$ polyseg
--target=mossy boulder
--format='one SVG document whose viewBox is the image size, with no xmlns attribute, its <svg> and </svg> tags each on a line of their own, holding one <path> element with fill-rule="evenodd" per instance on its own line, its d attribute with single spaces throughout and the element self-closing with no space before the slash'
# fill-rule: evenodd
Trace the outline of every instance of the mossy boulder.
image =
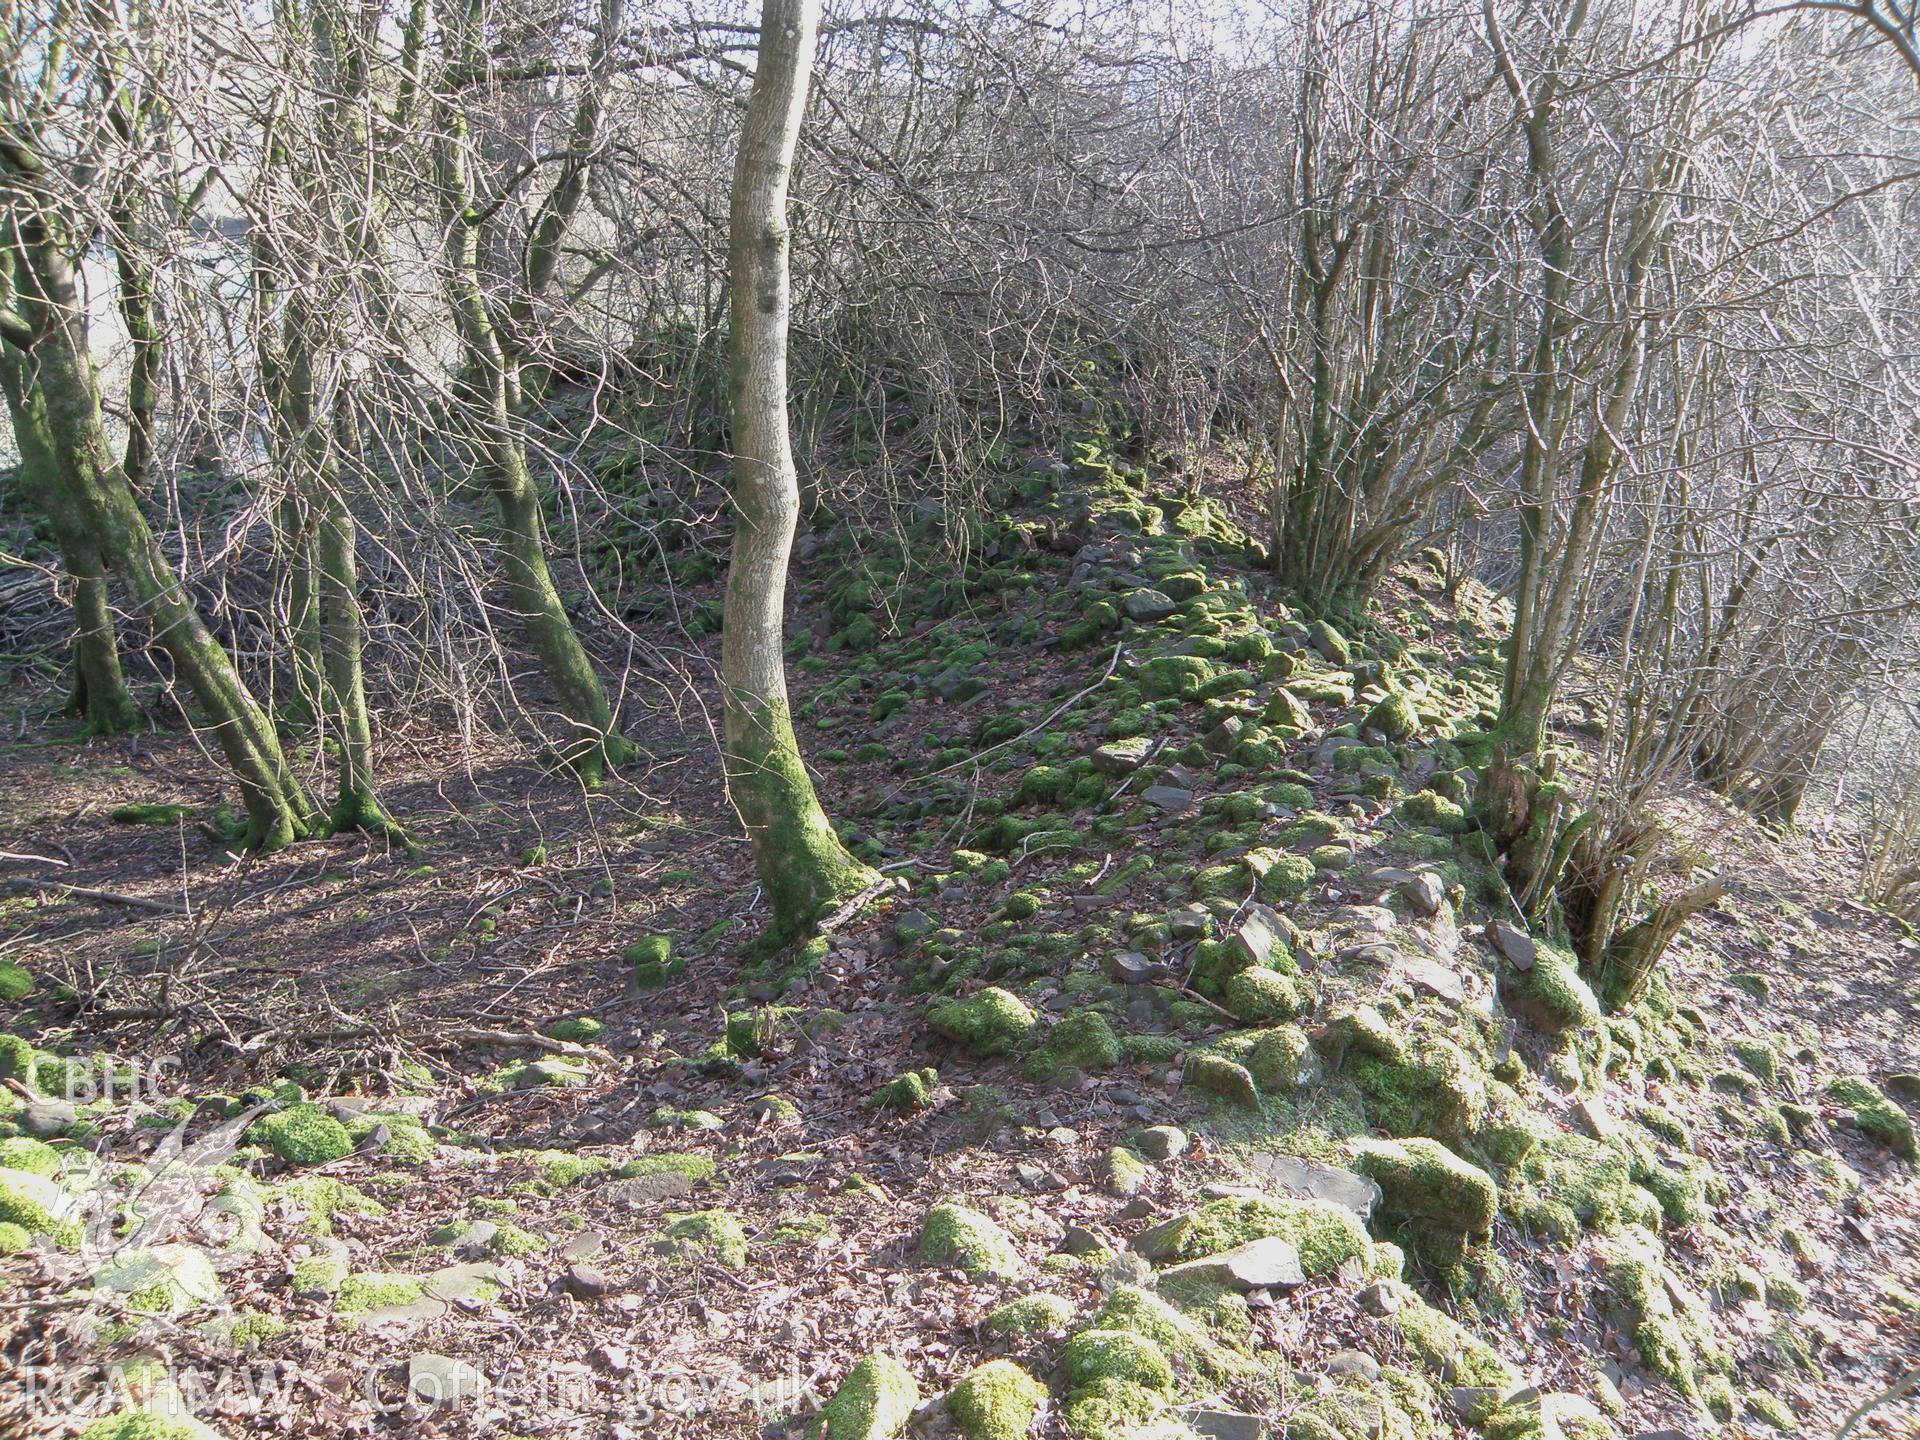
<svg viewBox="0 0 1920 1440">
<path fill-rule="evenodd" d="M 304 1102 L 287 1106 L 254 1122 L 246 1132 L 248 1141 L 264 1146 L 286 1163 L 303 1167 L 330 1163 L 354 1153 L 354 1142 L 346 1127 L 330 1115 L 324 1107 Z"/>
<path fill-rule="evenodd" d="M 1290 1242 L 1298 1253 L 1302 1269 L 1310 1279 L 1328 1273 L 1349 1259 L 1371 1260 L 1375 1249 L 1362 1222 L 1349 1210 L 1326 1202 L 1250 1196 L 1219 1198 L 1144 1231 L 1132 1244 L 1135 1252 L 1157 1263 L 1175 1263 L 1201 1259 L 1262 1239 L 1279 1238 Z"/>
<path fill-rule="evenodd" d="M 640 937 L 628 945 L 623 952 L 623 960 L 632 967 L 631 972 L 634 984 L 642 988 L 653 988 L 664 984 L 684 969 L 684 961 L 674 959 L 672 937 L 660 934 L 648 934 Z"/>
<path fill-rule="evenodd" d="M 1061 1333 L 1070 1326 L 1077 1312 L 1074 1303 L 1060 1296 L 1046 1293 L 1037 1293 L 1009 1301 L 988 1312 L 983 1323 L 990 1334 L 1006 1336 L 1030 1337 Z"/>
<path fill-rule="evenodd" d="M 1420 723 L 1418 714 L 1410 698 L 1403 692 L 1395 691 L 1374 705 L 1365 718 L 1365 725 L 1382 733 L 1395 742 L 1405 742 L 1418 733 Z"/>
<path fill-rule="evenodd" d="M 661 1252 L 678 1259 L 708 1259 L 728 1269 L 739 1269 L 745 1265 L 748 1247 L 747 1235 L 740 1221 L 727 1210 L 710 1209 L 671 1216 L 656 1245 Z"/>
<path fill-rule="evenodd" d="M 869 1099 L 868 1103 L 871 1107 L 912 1114 L 926 1108 L 931 1104 L 933 1092 L 938 1083 L 938 1071 L 933 1067 L 926 1067 L 918 1071 L 906 1072 L 879 1087 Z"/>
<path fill-rule="evenodd" d="M 1244 1108 L 1258 1110 L 1260 1102 L 1259 1092 L 1251 1075 L 1244 1066 L 1224 1055 L 1202 1051 L 1189 1052 L 1184 1070 L 1183 1083 L 1188 1087 L 1206 1092 Z"/>
<path fill-rule="evenodd" d="M 93 1273 L 95 1288 L 119 1298 L 133 1311 L 172 1318 L 201 1307 L 223 1303 L 226 1294 L 207 1252 L 192 1245 L 170 1243 L 120 1252 Z"/>
<path fill-rule="evenodd" d="M 1380 1185 L 1383 1211 L 1390 1215 L 1430 1220 L 1475 1235 L 1488 1233 L 1498 1209 L 1499 1188 L 1491 1176 L 1433 1139 L 1418 1137 L 1399 1140 L 1361 1140 L 1352 1143 L 1353 1167 Z"/>
<path fill-rule="evenodd" d="M 1009 1234 L 988 1216 L 965 1205 L 949 1201 L 934 1205 L 924 1221 L 918 1247 L 920 1257 L 932 1263 L 958 1268 L 975 1280 L 986 1278 L 1009 1280 L 1018 1278 L 1027 1269 Z"/>
<path fill-rule="evenodd" d="M 1592 1027 L 1599 1022 L 1602 1010 L 1590 986 L 1582 979 L 1572 958 L 1554 947 L 1538 945 L 1533 964 L 1523 971 L 1506 962 L 1500 967 L 1499 988 L 1502 1001 L 1512 1013 L 1541 1034 L 1556 1036 Z"/>
<path fill-rule="evenodd" d="M 1001 987 L 989 986 L 964 999 L 949 1000 L 936 1004 L 927 1012 L 930 1026 L 977 1057 L 986 1058 L 1018 1050 L 1028 1043 L 1038 1023 L 1034 1012 L 1017 997 Z"/>
<path fill-rule="evenodd" d="M 1077 1388 L 1108 1382 L 1124 1382 L 1150 1390 L 1171 1391 L 1175 1378 L 1170 1360 L 1151 1339 L 1124 1329 L 1087 1329 L 1074 1334 L 1064 1350 L 1062 1365 L 1068 1384 Z"/>
<path fill-rule="evenodd" d="M 1233 975 L 1225 985 L 1224 1006 L 1238 1019 L 1248 1024 L 1263 1025 L 1289 1020 L 1308 1011 L 1313 1003 L 1311 986 L 1301 977 L 1287 975 L 1273 969 L 1250 967 Z"/>
<path fill-rule="evenodd" d="M 1027 1072 L 1030 1079 L 1046 1080 L 1069 1068 L 1092 1074 L 1112 1069 L 1122 1059 L 1119 1042 L 1106 1018 L 1095 1010 L 1074 1012 L 1061 1020 L 1048 1032 L 1045 1040 L 1028 1062 Z"/>
<path fill-rule="evenodd" d="M 816 1440 L 890 1440 L 902 1431 L 920 1403 L 920 1386 L 910 1370 L 896 1358 L 882 1353 L 866 1356 L 852 1368 L 815 1419 L 808 1433 Z"/>
<path fill-rule="evenodd" d="M 1702 1404 L 1699 1370 L 1722 1368 L 1730 1359 L 1713 1333 L 1709 1316 L 1689 1301 L 1686 1287 L 1668 1282 L 1657 1236 L 1631 1228 L 1601 1251 L 1607 1302 L 1621 1328 L 1630 1335 L 1647 1369 L 1673 1383 L 1689 1399 Z"/>
<path fill-rule="evenodd" d="M 1404 824 L 1438 830 L 1447 833 L 1459 833 L 1469 829 L 1470 823 L 1461 805 L 1430 790 L 1413 793 L 1400 802 L 1395 811 L 1396 817 Z"/>
<path fill-rule="evenodd" d="M 1863 1133 L 1881 1141 L 1898 1155 L 1910 1160 L 1916 1158 L 1915 1133 L 1913 1123 L 1906 1113 L 1870 1082 L 1861 1077 L 1842 1076 L 1831 1079 L 1825 1087 L 1828 1097 L 1847 1109 L 1855 1126 Z"/>
<path fill-rule="evenodd" d="M 1273 849 L 1258 848 L 1248 852 L 1244 862 L 1253 879 L 1260 899 L 1268 905 L 1286 904 L 1302 898 L 1309 892 L 1316 877 L 1316 867 L 1309 857 L 1284 853 Z"/>
<path fill-rule="evenodd" d="M 1151 697 L 1197 698 L 1217 674 L 1210 661 L 1195 655 L 1168 655 L 1154 657 L 1142 663 L 1136 674 L 1142 694 Z"/>
<path fill-rule="evenodd" d="M 1321 1075 L 1318 1057 L 1305 1033 L 1295 1025 L 1281 1025 L 1260 1031 L 1243 1054 L 1243 1062 L 1262 1093 L 1282 1095 L 1311 1083 Z"/>
<path fill-rule="evenodd" d="M 949 1414 L 966 1440 L 1025 1440 L 1047 1396 L 1046 1387 L 1010 1360 L 995 1359 L 976 1367 L 950 1391 L 945 1402 Z"/>
<path fill-rule="evenodd" d="M 33 979 L 31 973 L 23 967 L 12 962 L 0 962 L 0 1003 L 16 1004 L 25 998 L 33 989 Z"/>
</svg>

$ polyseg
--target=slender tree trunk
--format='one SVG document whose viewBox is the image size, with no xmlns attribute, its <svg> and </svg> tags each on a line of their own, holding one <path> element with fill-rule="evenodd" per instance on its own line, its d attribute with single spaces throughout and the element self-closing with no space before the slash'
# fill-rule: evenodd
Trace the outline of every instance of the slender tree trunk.
<svg viewBox="0 0 1920 1440">
<path fill-rule="evenodd" d="M 371 732 L 362 656 L 364 617 L 358 597 L 356 520 L 337 487 L 329 487 L 317 537 L 327 692 L 341 750 L 337 797 L 331 816 L 331 830 L 362 829 L 410 843 L 403 830 L 389 816 L 375 796 Z"/>
<path fill-rule="evenodd" d="M 502 338 L 480 278 L 479 224 L 466 154 L 468 131 L 464 113 L 455 99 L 440 106 L 436 164 L 447 220 L 446 242 L 451 305 L 466 364 L 461 386 L 474 420 L 474 441 L 482 477 L 498 508 L 508 601 L 524 627 L 530 646 L 554 690 L 560 716 L 570 730 L 561 752 L 589 784 L 598 783 L 605 767 L 629 759 L 633 748 L 618 734 L 607 695 L 554 584 L 548 562 L 540 495 L 528 465 L 520 429 L 518 364 Z M 534 263 L 548 268 L 528 278 L 544 286 L 557 262 L 559 244 L 583 183 L 570 165 L 550 213 L 561 218 L 535 236 Z M 483 0 L 462 0 L 449 11 L 449 50 L 460 65 L 476 65 L 481 52 Z M 576 120 L 575 139 L 592 135 L 598 115 L 597 99 L 583 105 L 584 122 Z M 603 37 L 620 11 L 610 0 L 603 8 Z"/>
<path fill-rule="evenodd" d="M 289 490 L 276 508 L 285 587 L 284 641 L 292 663 L 294 695 L 276 708 L 291 723 L 301 727 L 317 721 L 322 713 L 322 690 L 324 679 L 316 522 L 310 496 L 302 489 Z"/>
<path fill-rule="evenodd" d="M 249 692 L 225 650 L 207 628 L 151 530 L 120 465 L 114 461 L 102 419 L 99 393 L 84 333 L 85 317 L 69 262 L 51 235 L 22 235 L 21 299 L 32 335 L 26 352 L 43 399 L 46 430 L 62 505 L 70 505 L 94 537 L 107 567 L 124 577 L 136 609 L 153 627 L 155 641 L 171 659 L 176 676 L 194 696 L 239 784 L 248 817 L 246 845 L 273 850 L 307 835 L 312 808 L 287 764 L 271 722 Z"/>
<path fill-rule="evenodd" d="M 820 0 L 764 0 L 756 70 L 732 187 L 729 240 L 732 348 L 731 386 L 736 524 L 726 592 L 721 666 L 727 774 L 731 793 L 750 835 L 757 868 L 772 906 L 776 935 L 795 937 L 818 919 L 823 909 L 868 888 L 878 877 L 844 850 L 819 803 L 792 728 L 784 671 L 783 628 L 786 577 L 801 499 L 788 426 L 787 363 L 789 295 L 787 189 L 805 106 L 818 28 Z"/>
<path fill-rule="evenodd" d="M 55 473 L 57 462 L 47 425 L 45 396 L 29 378 L 28 369 L 18 352 L 0 353 L 0 388 L 5 390 L 25 492 L 48 519 L 73 589 L 74 635 L 72 653 L 73 678 L 65 710 L 82 718 L 84 734 L 120 734 L 138 728 L 140 716 L 122 672 L 103 559 L 97 541 Z"/>
</svg>

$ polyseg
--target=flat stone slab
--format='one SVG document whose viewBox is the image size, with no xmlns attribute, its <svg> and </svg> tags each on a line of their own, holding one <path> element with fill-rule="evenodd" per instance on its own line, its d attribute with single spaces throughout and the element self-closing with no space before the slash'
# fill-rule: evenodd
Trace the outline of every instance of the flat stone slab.
<svg viewBox="0 0 1920 1440">
<path fill-rule="evenodd" d="M 1380 1187 L 1369 1178 L 1343 1168 L 1274 1154 L 1256 1153 L 1249 1158 L 1250 1166 L 1266 1180 L 1296 1198 L 1316 1200 L 1346 1208 L 1364 1222 L 1368 1220 L 1381 1197 Z"/>
<path fill-rule="evenodd" d="M 1289 1291 L 1303 1285 L 1306 1279 L 1296 1247 L 1284 1238 L 1270 1235 L 1219 1253 L 1173 1266 L 1161 1272 L 1162 1282 L 1190 1278 L 1228 1286 L 1240 1291 L 1267 1290 Z"/>
<path fill-rule="evenodd" d="M 1192 790 L 1174 786 L 1153 785 L 1142 792 L 1142 800 L 1168 813 L 1177 813 L 1185 810 L 1193 804 L 1195 796 Z"/>
<path fill-rule="evenodd" d="M 599 1188 L 597 1197 L 616 1205 L 637 1206 L 683 1195 L 694 1189 L 694 1180 L 680 1171 L 667 1170 L 647 1175 L 615 1180 Z"/>
<path fill-rule="evenodd" d="M 1169 618 L 1180 611 L 1181 606 L 1162 591 L 1146 588 L 1130 592 L 1122 600 L 1122 609 L 1128 618 L 1139 623 L 1150 623 Z"/>
<path fill-rule="evenodd" d="M 1466 1001 L 1466 991 L 1464 982 L 1458 971 L 1437 962 L 1402 956 L 1399 962 L 1401 972 L 1414 987 L 1457 1004 Z"/>
<path fill-rule="evenodd" d="M 1517 970 L 1524 972 L 1530 970 L 1537 961 L 1537 946 L 1531 937 L 1508 922 L 1496 919 L 1487 925 L 1485 935 L 1491 946 Z"/>
<path fill-rule="evenodd" d="M 1262 1417 L 1243 1412 L 1197 1407 L 1191 1407 L 1180 1412 L 1182 1418 L 1190 1429 L 1209 1440 L 1263 1440 L 1270 1433 Z"/>
<path fill-rule="evenodd" d="M 409 1388 L 421 1399 L 433 1404 L 484 1396 L 488 1383 L 486 1375 L 475 1366 L 455 1358 L 424 1352 L 411 1358 L 408 1369 Z"/>
</svg>

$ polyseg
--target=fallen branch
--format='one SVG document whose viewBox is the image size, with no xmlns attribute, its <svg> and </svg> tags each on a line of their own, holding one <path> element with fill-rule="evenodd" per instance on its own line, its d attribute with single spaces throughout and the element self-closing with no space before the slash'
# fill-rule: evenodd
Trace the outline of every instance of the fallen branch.
<svg viewBox="0 0 1920 1440">
<path fill-rule="evenodd" d="M 0 851 L 0 862 L 50 865 L 63 868 L 68 866 L 70 862 L 58 858 L 31 854 Z"/>
<path fill-rule="evenodd" d="M 112 891 L 66 884 L 58 881 L 23 878 L 13 883 L 32 885 L 76 899 L 102 904 L 134 909 L 149 913 L 169 915 L 182 915 L 188 913 L 186 907 L 174 902 L 159 900 Z"/>
<path fill-rule="evenodd" d="M 890 878 L 882 876 L 836 909 L 819 924 L 818 930 L 822 935 L 831 932 L 855 916 L 877 897 L 893 887 L 895 882 Z"/>
</svg>

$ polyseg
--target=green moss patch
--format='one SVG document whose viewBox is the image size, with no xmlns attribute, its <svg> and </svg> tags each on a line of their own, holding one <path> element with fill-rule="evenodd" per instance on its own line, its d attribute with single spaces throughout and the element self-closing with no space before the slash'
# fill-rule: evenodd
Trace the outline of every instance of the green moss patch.
<svg viewBox="0 0 1920 1440">
<path fill-rule="evenodd" d="M 1914 1125 L 1905 1112 L 1871 1083 L 1860 1077 L 1834 1077 L 1825 1088 L 1828 1096 L 1849 1111 L 1854 1124 L 1861 1132 L 1881 1141 L 1899 1155 L 1910 1160 L 1916 1158 Z"/>
<path fill-rule="evenodd" d="M 246 1133 L 250 1142 L 263 1145 L 288 1164 L 304 1167 L 334 1162 L 353 1153 L 354 1142 L 346 1126 L 331 1116 L 324 1107 L 309 1103 L 297 1103 L 263 1117 L 251 1125 Z"/>
</svg>

